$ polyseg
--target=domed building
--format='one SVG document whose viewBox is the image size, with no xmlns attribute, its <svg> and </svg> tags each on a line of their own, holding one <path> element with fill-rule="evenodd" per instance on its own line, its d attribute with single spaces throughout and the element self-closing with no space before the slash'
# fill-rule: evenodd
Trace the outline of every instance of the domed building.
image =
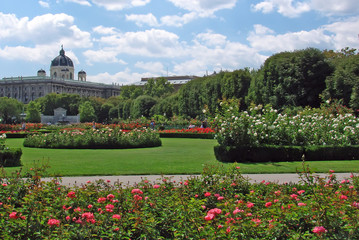
<svg viewBox="0 0 359 240">
<path fill-rule="evenodd" d="M 58 56 L 52 60 L 50 70 L 50 76 L 51 76 L 55 78 L 60 78 L 73 80 L 74 78 L 74 67 L 73 63 L 71 59 L 65 55 L 65 52 L 62 46 Z"/>
<path fill-rule="evenodd" d="M 15 98 L 21 102 L 26 103 L 51 93 L 55 93 L 59 94 L 64 93 L 73 94 L 77 94 L 83 97 L 87 97 L 92 96 L 97 97 L 108 98 L 112 96 L 118 96 L 120 93 L 120 86 L 117 84 L 111 84 L 113 85 L 85 81 L 87 77 L 84 70 L 79 71 L 77 80 L 74 79 L 75 73 L 74 75 L 75 70 L 73 62 L 69 57 L 65 55 L 65 51 L 62 45 L 58 56 L 51 61 L 50 70 L 50 76 L 47 76 L 45 70 L 41 69 L 37 71 L 37 76 L 19 77 L 8 77 L 0 80 L 0 97 L 8 97 Z"/>
</svg>

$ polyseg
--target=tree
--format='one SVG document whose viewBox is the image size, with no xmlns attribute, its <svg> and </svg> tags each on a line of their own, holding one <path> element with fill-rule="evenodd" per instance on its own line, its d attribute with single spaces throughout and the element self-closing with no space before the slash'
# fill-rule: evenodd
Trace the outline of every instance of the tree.
<svg viewBox="0 0 359 240">
<path fill-rule="evenodd" d="M 97 116 L 98 121 L 101 122 L 108 122 L 110 118 L 109 116 L 109 112 L 111 108 L 114 108 L 114 105 L 106 102 L 107 103 L 105 103 L 101 106 L 99 114 Z M 117 115 L 116 118 L 118 117 Z"/>
<path fill-rule="evenodd" d="M 165 78 L 164 77 L 160 77 L 160 78 L 153 79 L 153 78 L 148 80 L 144 87 L 144 95 L 146 95 L 159 98 L 174 92 L 174 88 L 172 84 Z"/>
<path fill-rule="evenodd" d="M 37 99 L 35 101 L 40 104 L 41 108 L 41 112 L 45 115 L 53 115 L 55 109 L 60 107 L 66 109 L 68 115 L 77 115 L 78 113 L 78 109 L 81 99 L 80 95 L 74 94 L 60 94 L 52 93 Z"/>
<path fill-rule="evenodd" d="M 87 102 L 82 103 L 79 108 L 80 120 L 82 122 L 89 122 L 96 121 L 96 118 L 95 111 L 90 101 L 85 101 Z"/>
<path fill-rule="evenodd" d="M 326 79 L 326 88 L 323 93 L 324 99 L 337 99 L 342 101 L 344 105 L 349 106 L 354 109 L 358 109 L 359 95 L 358 96 L 359 86 L 359 55 L 357 54 L 355 55 L 348 55 L 345 57 L 341 57 L 340 60 L 336 59 L 335 62 L 335 69 L 333 74 Z"/>
<path fill-rule="evenodd" d="M 291 52 L 284 52 L 276 54 L 268 58 L 261 69 L 263 72 L 263 97 L 264 103 L 269 103 L 278 108 L 289 106 L 303 106 L 319 107 L 321 100 L 320 95 L 325 88 L 325 80 L 332 72 L 332 68 L 326 61 L 324 55 L 319 49 L 309 48 L 308 49 Z"/>
<path fill-rule="evenodd" d="M 126 86 L 122 86 L 121 89 L 120 98 L 124 100 L 131 99 L 136 99 L 138 96 L 143 95 L 143 91 L 142 86 L 128 85 Z"/>
<path fill-rule="evenodd" d="M 26 113 L 26 121 L 28 122 L 37 123 L 41 122 L 41 111 L 40 113 L 41 107 L 39 103 L 35 101 L 30 101 L 27 106 Z"/>
<path fill-rule="evenodd" d="M 22 111 L 23 107 L 23 104 L 17 100 L 13 98 L 4 97 L 0 97 L 0 116 L 3 121 L 3 123 L 9 124 L 13 122 L 13 120 L 18 119 L 19 119 L 19 116 Z"/>
<path fill-rule="evenodd" d="M 156 100 L 153 97 L 145 95 L 142 95 L 135 99 L 132 106 L 131 116 L 134 118 L 138 118 L 142 116 L 145 117 L 149 117 L 151 112 L 151 108 L 156 104 Z"/>
</svg>

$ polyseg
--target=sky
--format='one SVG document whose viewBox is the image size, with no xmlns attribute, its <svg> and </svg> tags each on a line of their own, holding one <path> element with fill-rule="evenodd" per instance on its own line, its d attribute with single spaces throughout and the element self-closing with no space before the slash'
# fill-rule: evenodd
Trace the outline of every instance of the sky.
<svg viewBox="0 0 359 240">
<path fill-rule="evenodd" d="M 346 47 L 359 49 L 359 0 L 199 0 L 1 0 L 0 13 L 0 77 L 36 76 L 38 70 L 43 69 L 49 74 L 51 61 L 58 55 L 62 45 L 66 54 L 74 63 L 76 79 L 78 71 L 83 70 L 87 72 L 87 81 L 113 84 L 127 85 L 140 81 L 142 77 L 151 77 L 189 75 L 202 76 L 220 71 L 231 71 L 245 68 L 258 69 L 268 57 L 280 52 L 297 50 L 312 47 L 320 49 L 339 50 Z"/>
</svg>

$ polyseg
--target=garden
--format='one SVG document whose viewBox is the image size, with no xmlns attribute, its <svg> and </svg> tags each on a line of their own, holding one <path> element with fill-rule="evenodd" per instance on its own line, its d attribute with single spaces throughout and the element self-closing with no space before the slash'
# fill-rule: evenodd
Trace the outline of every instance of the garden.
<svg viewBox="0 0 359 240">
<path fill-rule="evenodd" d="M 240 111 L 238 101 L 230 100 L 221 102 L 218 111 L 212 115 L 205 108 L 211 128 L 151 129 L 147 123 L 139 124 L 96 125 L 86 124 L 71 126 L 34 127 L 26 132 L 27 138 L 6 138 L 5 131 L 1 137 L 2 149 L 20 148 L 22 152 L 22 167 L 3 168 L 0 177 L 0 238 L 5 239 L 306 239 L 359 239 L 358 215 L 359 211 L 359 177 L 354 174 L 358 169 L 358 161 L 355 155 L 344 155 L 352 148 L 354 153 L 359 143 L 359 120 L 350 110 L 329 105 L 318 108 L 307 108 L 291 112 L 279 112 L 269 106 L 254 105 L 246 111 Z M 150 174 L 183 174 L 201 174 L 179 182 L 163 177 L 156 182 L 149 182 L 144 175 L 142 181 L 133 186 L 102 180 L 72 187 L 61 185 L 61 175 Z M 241 175 L 245 172 L 263 172 L 271 164 L 274 172 L 297 172 L 301 180 L 297 183 L 280 184 L 272 182 L 251 183 Z M 338 181 L 332 167 L 337 171 L 354 172 L 349 179 Z M 333 147 L 345 157 L 332 159 L 322 154 Z M 267 162 L 284 154 L 291 161 Z M 218 163 L 227 153 L 234 163 Z M 316 177 L 312 172 L 328 172 L 325 178 Z M 43 176 L 53 176 L 51 181 L 42 181 Z M 321 162 L 307 160 L 315 155 Z M 265 163 L 257 162 L 260 157 L 268 159 Z M 259 148 L 267 148 L 259 158 Z M 279 170 L 283 167 L 292 166 L 291 170 Z M 233 149 L 243 151 L 243 154 L 233 153 Z M 38 156 L 50 159 L 38 160 Z M 223 151 L 218 154 L 218 147 Z M 277 155 L 272 154 L 275 148 Z"/>
</svg>

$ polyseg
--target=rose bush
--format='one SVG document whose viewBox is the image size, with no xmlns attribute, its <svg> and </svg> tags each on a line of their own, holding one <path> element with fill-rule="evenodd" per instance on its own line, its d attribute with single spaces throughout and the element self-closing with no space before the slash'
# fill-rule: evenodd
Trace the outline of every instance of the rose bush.
<svg viewBox="0 0 359 240">
<path fill-rule="evenodd" d="M 35 168 L 28 173 L 28 178 L 21 178 L 19 173 L 12 178 L 1 178 L 0 191 L 0 238 L 5 239 L 153 239 L 329 239 L 359 239 L 359 224 L 358 220 L 359 208 L 359 178 L 355 176 L 339 182 L 331 171 L 326 178 L 315 177 L 307 171 L 300 174 L 302 181 L 298 183 L 278 184 L 270 182 L 251 184 L 241 176 L 239 167 L 234 166 L 226 171 L 220 166 L 206 166 L 200 177 L 193 177 L 176 183 L 169 178 L 161 178 L 155 183 L 144 180 L 133 186 L 126 186 L 121 183 L 105 181 L 90 182 L 81 186 L 70 187 L 61 185 L 61 179 L 56 178 L 48 182 L 41 181 L 41 169 Z"/>
<path fill-rule="evenodd" d="M 359 120 L 354 114 L 347 112 L 334 113 L 331 108 L 327 106 L 319 109 L 306 108 L 294 115 L 279 112 L 268 105 L 264 106 L 260 105 L 251 107 L 248 111 L 239 111 L 239 105 L 237 101 L 232 100 L 221 102 L 221 109 L 217 114 L 214 120 L 217 125 L 218 131 L 216 138 L 221 146 L 248 146 L 275 145 L 309 146 L 310 145 L 359 145 Z"/>
<path fill-rule="evenodd" d="M 28 147 L 51 148 L 127 148 L 150 147 L 161 146 L 161 141 L 159 137 L 159 134 L 149 129 L 144 128 L 140 130 L 137 129 L 130 131 L 123 130 L 119 128 L 110 128 L 97 129 L 67 129 L 49 133 L 28 135 L 24 141 L 24 146 Z"/>
</svg>

